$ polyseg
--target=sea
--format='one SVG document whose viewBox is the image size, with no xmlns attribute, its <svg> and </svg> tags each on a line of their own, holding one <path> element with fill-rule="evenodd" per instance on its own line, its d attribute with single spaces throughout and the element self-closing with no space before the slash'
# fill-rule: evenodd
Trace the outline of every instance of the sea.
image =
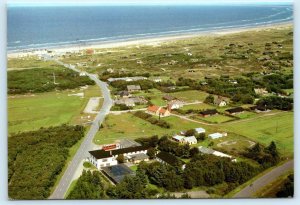
<svg viewBox="0 0 300 205">
<path fill-rule="evenodd" d="M 289 22 L 293 21 L 293 5 L 216 5 L 166 6 L 99 6 L 93 6 L 8 6 L 7 11 L 7 48 L 8 52 L 13 52 L 30 49 L 51 48 L 73 45 L 87 45 L 91 44 L 133 40 L 138 39 L 186 34 L 190 34 L 228 29 L 243 28 L 261 26 Z"/>
</svg>

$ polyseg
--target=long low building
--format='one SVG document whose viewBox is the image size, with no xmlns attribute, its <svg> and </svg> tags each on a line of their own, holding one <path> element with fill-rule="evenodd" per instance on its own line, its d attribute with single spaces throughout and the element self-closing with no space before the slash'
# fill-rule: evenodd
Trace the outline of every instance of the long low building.
<svg viewBox="0 0 300 205">
<path fill-rule="evenodd" d="M 147 161 L 146 156 L 148 147 L 144 146 L 134 146 L 136 147 L 131 147 L 106 151 L 102 149 L 98 150 L 89 151 L 90 157 L 89 155 L 89 160 L 93 165 L 97 167 L 97 169 L 101 169 L 105 167 L 116 165 L 118 164 L 117 157 L 122 154 L 124 156 L 125 160 L 126 161 L 130 161 L 134 159 L 136 159 L 132 162 L 139 161 L 140 161 L 140 159 Z M 136 154 L 144 154 L 143 156 Z"/>
<path fill-rule="evenodd" d="M 205 154 L 209 154 L 220 157 L 224 157 L 232 159 L 232 161 L 236 162 L 235 161 L 237 160 L 230 155 L 214 150 L 206 147 L 200 146 L 199 145 L 198 149 L 201 153 Z"/>
</svg>

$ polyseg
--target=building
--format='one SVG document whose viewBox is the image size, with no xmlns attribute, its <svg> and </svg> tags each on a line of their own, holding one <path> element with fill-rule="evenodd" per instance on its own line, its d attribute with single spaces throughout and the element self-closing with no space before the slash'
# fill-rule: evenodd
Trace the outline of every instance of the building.
<svg viewBox="0 0 300 205">
<path fill-rule="evenodd" d="M 146 113 L 162 117 L 166 117 L 171 115 L 170 114 L 169 110 L 167 110 L 161 107 L 154 105 L 150 106 L 147 109 Z"/>
<path fill-rule="evenodd" d="M 126 97 L 130 97 L 131 95 L 128 91 L 124 90 L 125 91 L 120 91 L 117 93 L 120 97 L 125 98 Z"/>
<path fill-rule="evenodd" d="M 223 137 L 223 136 L 227 136 L 227 132 L 226 135 L 225 134 L 224 132 L 224 134 L 218 133 L 212 133 L 214 134 L 209 134 L 208 137 L 212 139 L 217 139 Z"/>
<path fill-rule="evenodd" d="M 258 112 L 264 112 L 269 110 L 265 107 L 267 106 L 260 105 L 256 105 L 249 108 L 252 110 Z"/>
<path fill-rule="evenodd" d="M 202 117 L 206 117 L 211 116 L 218 114 L 217 110 L 215 109 L 207 109 L 209 110 L 201 111 L 200 113 Z"/>
<path fill-rule="evenodd" d="M 177 142 L 182 143 L 184 138 L 185 138 L 185 136 L 177 135 L 176 135 L 172 137 L 173 140 Z"/>
<path fill-rule="evenodd" d="M 141 153 L 137 153 L 139 154 L 135 154 L 128 156 L 127 157 L 129 162 L 131 162 L 135 164 L 137 164 L 143 161 L 149 161 L 149 156 L 147 154 Z"/>
<path fill-rule="evenodd" d="M 97 150 L 89 151 L 89 160 L 93 165 L 97 167 L 97 169 L 101 169 L 104 167 L 116 165 L 118 164 L 118 162 L 116 158 L 121 154 L 124 156 L 126 162 L 127 161 L 131 158 L 132 155 L 141 154 L 139 153 L 147 154 L 147 151 L 148 147 L 144 146 L 136 146 L 134 147 L 130 147 L 119 149 L 112 150 L 106 151 L 102 149 Z"/>
<path fill-rule="evenodd" d="M 121 182 L 125 176 L 135 176 L 135 172 L 133 171 L 125 165 L 124 164 L 120 164 L 118 165 L 111 166 L 105 167 L 103 167 L 102 172 L 106 176 L 114 183 L 117 184 Z"/>
<path fill-rule="evenodd" d="M 183 102 L 178 100 L 173 100 L 169 102 L 167 106 L 169 110 L 178 109 L 182 107 L 183 107 Z"/>
<path fill-rule="evenodd" d="M 155 82 L 162 82 L 162 79 L 160 78 L 156 78 L 152 80 Z"/>
<path fill-rule="evenodd" d="M 198 134 L 205 133 L 207 131 L 203 128 L 195 128 L 196 133 Z"/>
<path fill-rule="evenodd" d="M 131 98 L 123 98 L 121 99 L 115 100 L 114 103 L 118 105 L 122 105 L 122 104 L 127 106 L 128 107 L 134 107 L 135 105 L 135 103 L 133 99 Z"/>
<path fill-rule="evenodd" d="M 127 89 L 129 93 L 134 92 L 141 91 L 141 89 L 140 85 L 127 85 Z"/>
<path fill-rule="evenodd" d="M 176 100 L 177 98 L 173 96 L 167 95 L 165 95 L 161 98 L 164 100 L 169 101 Z"/>
<path fill-rule="evenodd" d="M 85 71 L 81 71 L 83 72 L 80 72 L 79 76 L 87 76 L 87 73 Z"/>
<path fill-rule="evenodd" d="M 183 139 L 183 143 L 190 144 L 188 145 L 197 144 L 197 140 L 195 136 L 189 136 L 187 137 L 186 137 Z"/>
<path fill-rule="evenodd" d="M 230 155 L 217 151 L 216 151 L 212 149 L 201 146 L 199 146 L 198 149 L 201 153 L 205 154 L 209 154 L 220 157 L 224 157 L 232 159 L 232 161 L 236 162 L 236 159 L 234 158 Z"/>
<path fill-rule="evenodd" d="M 214 99 L 214 104 L 220 107 L 223 107 L 227 105 L 227 103 L 223 97 L 219 96 L 218 97 Z"/>
<path fill-rule="evenodd" d="M 115 78 L 109 78 L 106 80 L 110 83 L 116 81 L 124 81 L 128 82 L 141 80 L 145 80 L 148 78 L 140 76 L 135 76 L 137 77 L 131 77 Z"/>
<path fill-rule="evenodd" d="M 162 163 L 167 164 L 168 164 L 172 166 L 181 166 L 184 170 L 184 163 L 183 161 L 179 159 L 175 156 L 167 152 L 162 151 L 160 152 L 156 155 L 157 162 L 158 161 Z"/>
<path fill-rule="evenodd" d="M 244 108 L 240 107 L 236 107 L 234 108 L 233 108 L 225 110 L 227 112 L 230 114 L 238 114 L 244 112 Z"/>
</svg>

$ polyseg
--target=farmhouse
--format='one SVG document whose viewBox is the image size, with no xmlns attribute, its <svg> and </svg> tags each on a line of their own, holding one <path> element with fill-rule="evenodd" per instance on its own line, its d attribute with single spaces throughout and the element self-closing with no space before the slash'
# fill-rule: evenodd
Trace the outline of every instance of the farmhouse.
<svg viewBox="0 0 300 205">
<path fill-rule="evenodd" d="M 129 93 L 134 92 L 141 91 L 141 89 L 140 85 L 127 85 L 127 89 Z"/>
<path fill-rule="evenodd" d="M 234 107 L 236 108 L 227 109 L 226 112 L 228 112 L 230 114 L 238 114 L 244 112 L 244 108 L 240 107 Z"/>
<path fill-rule="evenodd" d="M 201 117 L 205 117 L 212 116 L 218 114 L 217 110 L 215 109 L 211 109 L 203 111 L 202 111 L 199 113 L 203 116 Z"/>
<path fill-rule="evenodd" d="M 115 104 L 120 105 L 122 104 L 127 106 L 128 107 L 134 107 L 135 105 L 135 103 L 133 99 L 131 98 L 121 98 L 123 99 L 115 100 Z"/>
<path fill-rule="evenodd" d="M 205 133 L 207 131 L 203 128 L 195 128 L 196 133 L 198 134 Z"/>
<path fill-rule="evenodd" d="M 144 146 L 134 146 L 136 147 L 131 147 L 119 149 L 111 150 L 107 151 L 102 149 L 98 150 L 89 151 L 89 158 L 88 158 L 91 163 L 97 167 L 97 169 L 102 169 L 102 167 L 112 166 L 113 165 L 117 165 L 118 163 L 117 159 L 116 159 L 120 154 L 124 155 L 125 161 L 130 161 L 131 157 L 137 154 L 142 154 L 140 153 L 147 154 L 147 151 L 148 147 Z"/>
<path fill-rule="evenodd" d="M 195 136 L 189 136 L 187 137 L 186 137 L 183 139 L 183 143 L 190 144 L 188 145 L 197 144 L 197 140 Z"/>
<path fill-rule="evenodd" d="M 220 107 L 223 107 L 227 105 L 227 103 L 224 98 L 223 98 L 219 96 L 218 97 L 214 99 L 214 104 Z"/>
<path fill-rule="evenodd" d="M 169 110 L 178 109 L 182 107 L 183 107 L 183 102 L 178 100 L 173 100 L 169 102 L 167 106 Z"/>
<path fill-rule="evenodd" d="M 169 110 L 167 110 L 161 107 L 154 105 L 150 106 L 147 109 L 146 113 L 162 117 L 166 117 L 170 115 L 170 114 Z"/>
<path fill-rule="evenodd" d="M 212 133 L 214 134 L 209 134 L 208 137 L 212 139 L 217 139 L 223 137 L 223 136 L 227 136 L 227 132 L 226 135 L 225 134 L 224 132 L 224 134 L 218 133 Z"/>
</svg>

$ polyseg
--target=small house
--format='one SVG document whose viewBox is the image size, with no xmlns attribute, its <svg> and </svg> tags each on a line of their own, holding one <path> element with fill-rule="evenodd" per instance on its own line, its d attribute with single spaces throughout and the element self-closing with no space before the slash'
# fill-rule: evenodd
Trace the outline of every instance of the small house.
<svg viewBox="0 0 300 205">
<path fill-rule="evenodd" d="M 205 133 L 207 131 L 203 128 L 195 128 L 196 133 L 198 134 Z"/>
<path fill-rule="evenodd" d="M 220 107 L 223 107 L 227 105 L 227 103 L 223 97 L 219 96 L 218 97 L 214 99 L 214 104 Z"/>
<path fill-rule="evenodd" d="M 185 136 L 177 135 L 173 136 L 172 138 L 174 141 L 182 143 L 184 138 L 185 138 Z"/>
<path fill-rule="evenodd" d="M 163 117 L 169 116 L 170 114 L 169 110 L 167 110 L 161 107 L 154 105 L 150 106 L 147 109 L 146 113 L 158 116 Z"/>
<path fill-rule="evenodd" d="M 141 89 L 140 85 L 128 85 L 127 88 L 128 92 L 134 92 L 141 91 Z"/>
<path fill-rule="evenodd" d="M 119 90 L 118 95 L 123 98 L 130 97 L 131 95 L 128 91 L 124 90 L 125 91 L 120 91 Z"/>
<path fill-rule="evenodd" d="M 186 143 L 190 145 L 195 144 L 197 144 L 197 140 L 195 136 L 187 136 L 189 137 L 185 137 L 184 136 L 183 143 Z"/>
<path fill-rule="evenodd" d="M 169 110 L 178 109 L 182 107 L 183 107 L 183 102 L 178 100 L 173 100 L 169 102 L 168 105 L 167 104 Z"/>
<path fill-rule="evenodd" d="M 214 134 L 209 134 L 208 137 L 212 139 L 217 139 L 223 137 L 223 134 L 219 133 L 212 133 Z"/>
<path fill-rule="evenodd" d="M 202 111 L 199 113 L 203 116 L 201 117 L 205 117 L 212 116 L 218 114 L 217 110 L 215 109 L 211 109 L 203 111 Z"/>
<path fill-rule="evenodd" d="M 161 98 L 163 98 L 163 100 L 169 101 L 176 100 L 176 97 L 168 95 L 165 95 Z"/>
</svg>

